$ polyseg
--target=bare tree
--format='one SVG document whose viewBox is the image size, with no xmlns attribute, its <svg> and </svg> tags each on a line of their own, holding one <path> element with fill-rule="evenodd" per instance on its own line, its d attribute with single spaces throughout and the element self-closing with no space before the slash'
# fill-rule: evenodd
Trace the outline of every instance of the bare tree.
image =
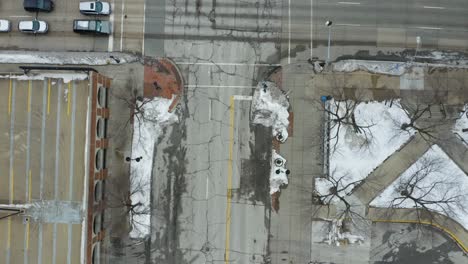
<svg viewBox="0 0 468 264">
<path fill-rule="evenodd" d="M 447 122 L 445 119 L 445 109 L 442 103 L 420 103 L 422 102 L 409 103 L 401 102 L 399 105 L 407 114 L 410 120 L 401 124 L 400 129 L 403 131 L 410 133 L 413 131 L 415 131 L 419 133 L 423 139 L 429 142 L 435 142 L 441 139 L 440 135 L 438 131 L 440 127 L 447 124 Z M 439 111 L 444 115 L 443 118 L 433 118 L 432 108 L 439 106 Z"/>
<path fill-rule="evenodd" d="M 456 217 L 461 212 L 466 211 L 466 192 L 460 188 L 460 182 L 454 173 L 447 170 L 442 159 L 423 156 L 417 164 L 413 165 L 414 167 L 409 176 L 400 178 L 396 184 L 393 191 L 393 198 L 390 202 L 389 207 L 394 209 L 405 207 L 411 207 L 415 209 L 418 221 L 422 222 L 424 218 L 428 217 L 430 221 L 436 221 L 435 213 L 442 214 L 451 217 Z"/>
<path fill-rule="evenodd" d="M 322 178 L 321 187 L 317 188 L 313 196 L 316 202 L 327 208 L 327 215 L 331 213 L 331 206 L 336 207 L 336 213 L 331 216 L 332 220 L 328 226 L 329 240 L 336 240 L 342 234 L 353 230 L 361 234 L 366 233 L 370 224 L 370 223 L 366 218 L 362 205 L 355 202 L 350 195 L 355 187 L 364 184 L 364 180 L 360 180 L 348 181 L 349 174 L 344 174 L 338 175 L 335 171 L 328 177 Z"/>
</svg>

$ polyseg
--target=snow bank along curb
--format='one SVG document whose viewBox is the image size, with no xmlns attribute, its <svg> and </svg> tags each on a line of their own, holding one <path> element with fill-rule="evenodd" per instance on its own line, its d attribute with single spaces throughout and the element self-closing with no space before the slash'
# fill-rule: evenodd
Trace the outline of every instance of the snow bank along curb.
<svg viewBox="0 0 468 264">
<path fill-rule="evenodd" d="M 23 52 L 9 51 L 2 51 L 0 54 L 0 64 L 43 64 L 66 65 L 96 65 L 121 64 L 135 62 L 141 59 L 137 56 L 125 53 L 87 52 L 36 52 L 28 51 L 27 53 Z"/>
<path fill-rule="evenodd" d="M 410 62 L 388 61 L 382 61 L 360 60 L 342 60 L 332 64 L 334 72 L 354 72 L 360 70 L 370 72 L 370 73 L 381 74 L 396 76 L 400 76 L 410 71 L 411 68 L 416 67 L 429 67 L 452 68 L 468 68 L 468 65 L 460 65 L 437 63 L 428 63 Z"/>
<path fill-rule="evenodd" d="M 452 130 L 464 143 L 468 148 L 468 130 L 465 130 L 465 132 L 463 132 L 464 129 L 468 129 L 468 105 L 467 103 L 464 107 L 464 108 L 456 122 Z"/>
<path fill-rule="evenodd" d="M 284 142 L 287 139 L 288 135 L 287 129 L 289 125 L 289 111 L 288 113 L 289 103 L 287 98 L 283 91 L 278 88 L 274 82 L 259 82 L 254 92 L 251 110 L 251 119 L 253 124 L 260 124 L 266 127 L 272 127 L 273 136 L 277 138 L 280 142 Z"/>
<path fill-rule="evenodd" d="M 280 192 L 280 187 L 284 186 L 288 184 L 288 180 L 287 175 L 289 174 L 289 170 L 286 169 L 286 161 L 283 157 L 276 153 L 276 150 L 273 149 L 272 157 L 271 161 L 270 182 L 270 195 L 271 195 L 277 192 Z"/>
<path fill-rule="evenodd" d="M 70 81 L 77 80 L 84 80 L 88 79 L 88 74 L 80 73 L 66 73 L 64 72 L 60 73 L 52 72 L 54 73 L 49 72 L 47 73 L 41 73 L 35 74 L 31 73 L 27 75 L 0 75 L 0 79 L 5 78 L 15 79 L 20 80 L 45 80 L 46 78 L 55 79 L 63 79 L 63 83 L 69 83 Z"/>
<path fill-rule="evenodd" d="M 151 186 L 154 146 L 158 139 L 161 135 L 164 127 L 178 120 L 177 116 L 173 113 L 168 112 L 170 106 L 174 99 L 168 99 L 157 97 L 152 99 L 146 99 L 142 102 L 137 102 L 142 108 L 142 112 L 134 116 L 134 121 L 132 145 L 132 158 L 143 157 L 139 162 L 132 161 L 130 165 L 130 197 L 132 205 L 141 204 L 134 209 L 136 215 L 130 215 L 132 222 L 132 229 L 130 233 L 130 237 L 135 238 L 142 238 L 149 235 L 150 219 L 150 204 Z"/>
</svg>

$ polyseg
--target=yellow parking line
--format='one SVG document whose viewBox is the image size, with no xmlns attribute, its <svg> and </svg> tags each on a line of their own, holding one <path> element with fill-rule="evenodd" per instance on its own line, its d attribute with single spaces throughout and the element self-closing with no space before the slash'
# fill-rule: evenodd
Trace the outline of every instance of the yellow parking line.
<svg viewBox="0 0 468 264">
<path fill-rule="evenodd" d="M 232 171 L 233 149 L 234 127 L 234 98 L 232 95 L 230 98 L 230 130 L 229 151 L 228 168 L 227 191 L 227 196 L 226 219 L 226 226 L 225 249 L 224 260 L 225 264 L 230 263 L 229 256 L 230 236 L 231 214 L 231 208 L 232 176 Z"/>
<path fill-rule="evenodd" d="M 47 114 L 51 113 L 50 112 L 50 98 L 51 86 L 51 82 L 49 78 L 48 80 L 48 92 L 47 107 Z"/>
<path fill-rule="evenodd" d="M 70 105 L 71 103 L 70 104 L 71 99 L 70 101 L 71 97 L 71 91 L 72 87 L 71 86 L 71 82 L 69 82 L 68 85 L 68 95 L 67 93 L 68 99 L 67 98 L 68 103 L 67 114 L 69 117 L 70 111 Z"/>
<path fill-rule="evenodd" d="M 8 109 L 8 113 L 10 116 L 11 112 L 11 108 L 12 92 L 12 81 L 10 78 L 9 83 L 9 94 Z"/>
<path fill-rule="evenodd" d="M 463 243 L 457 236 L 447 229 L 435 223 L 427 221 L 407 220 L 392 220 L 378 219 L 374 219 L 373 222 L 380 222 L 399 223 L 411 223 L 429 225 L 437 228 L 448 234 L 465 252 L 468 252 L 468 247 L 463 244 Z"/>
</svg>

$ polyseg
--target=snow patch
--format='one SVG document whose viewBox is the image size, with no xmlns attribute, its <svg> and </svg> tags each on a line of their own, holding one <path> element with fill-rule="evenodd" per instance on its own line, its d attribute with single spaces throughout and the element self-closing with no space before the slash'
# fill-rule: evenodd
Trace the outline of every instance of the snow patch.
<svg viewBox="0 0 468 264">
<path fill-rule="evenodd" d="M 96 65 L 119 64 L 135 62 L 140 60 L 140 58 L 136 56 L 128 54 L 115 52 L 114 53 L 96 52 L 40 52 L 28 51 L 27 53 L 14 51 L 0 51 L 0 64 L 43 64 L 66 65 Z M 118 58 L 118 62 L 110 57 Z"/>
<path fill-rule="evenodd" d="M 333 71 L 342 72 L 352 72 L 360 70 L 367 71 L 373 73 L 391 75 L 399 76 L 405 73 L 407 68 L 407 64 L 403 62 L 395 62 L 375 61 L 353 60 L 344 60 L 333 63 Z"/>
<path fill-rule="evenodd" d="M 285 168 L 286 160 L 275 151 L 277 150 L 273 150 L 271 162 L 270 183 L 270 195 L 272 194 L 280 191 L 280 187 L 288 184 L 288 180 L 286 171 L 287 171 Z"/>
<path fill-rule="evenodd" d="M 467 145 L 468 147 L 468 131 L 463 132 L 463 129 L 468 129 L 468 104 L 464 106 L 464 110 L 461 113 L 459 119 L 457 119 L 452 131 L 458 135 L 464 141 L 465 145 Z"/>
<path fill-rule="evenodd" d="M 63 83 L 69 83 L 70 81 L 77 80 L 84 80 L 88 79 L 88 74 L 80 73 L 39 73 L 41 74 L 20 75 L 0 75 L 0 78 L 8 78 L 20 80 L 45 80 L 46 78 L 53 79 L 63 79 Z M 51 83 L 55 85 L 55 82 Z"/>
<path fill-rule="evenodd" d="M 289 103 L 287 97 L 273 82 L 260 82 L 257 86 L 254 92 L 251 111 L 252 121 L 253 124 L 260 124 L 267 127 L 272 127 L 273 136 L 283 142 L 287 139 L 288 135 L 287 129 L 289 124 L 289 111 L 288 113 Z"/>
<path fill-rule="evenodd" d="M 168 112 L 169 107 L 174 99 L 167 99 L 157 97 L 149 101 L 136 102 L 142 111 L 134 116 L 134 120 L 132 146 L 132 158 L 142 157 L 139 162 L 132 160 L 130 166 L 130 189 L 131 195 L 130 197 L 132 205 L 140 204 L 134 210 L 136 214 L 130 215 L 132 222 L 132 229 L 130 233 L 130 237 L 135 238 L 142 238 L 149 235 L 150 219 L 151 210 L 150 205 L 151 183 L 153 162 L 154 146 L 157 140 L 162 134 L 163 128 L 172 123 L 178 121 L 177 115 Z"/>
<path fill-rule="evenodd" d="M 429 201 L 435 201 L 451 197 L 460 196 L 461 203 L 465 205 L 468 204 L 468 177 L 447 155 L 439 146 L 433 145 L 422 157 L 412 165 L 396 180 L 390 185 L 377 197 L 370 203 L 370 206 L 387 208 L 391 206 L 395 198 L 401 197 L 397 187 L 403 185 L 407 182 L 418 172 L 422 175 L 416 185 L 412 194 L 413 197 L 420 197 L 424 195 L 424 200 Z M 446 204 L 425 204 L 428 208 L 442 214 L 451 217 L 462 225 L 468 230 L 468 212 L 456 206 L 452 207 L 453 211 L 453 215 L 447 215 L 444 209 L 449 209 Z M 393 205 L 402 208 L 414 208 L 415 204 L 409 199 L 400 199 Z M 424 171 L 429 161 L 435 162 L 424 178 Z M 431 189 L 437 183 L 436 187 Z"/>
</svg>

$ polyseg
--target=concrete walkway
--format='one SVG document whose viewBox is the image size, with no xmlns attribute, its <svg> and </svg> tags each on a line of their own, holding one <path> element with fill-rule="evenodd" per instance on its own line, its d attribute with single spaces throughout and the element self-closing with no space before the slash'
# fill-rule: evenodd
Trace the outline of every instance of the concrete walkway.
<svg viewBox="0 0 468 264">
<path fill-rule="evenodd" d="M 365 183 L 361 185 L 353 191 L 353 194 L 360 199 L 362 203 L 367 205 L 379 194 L 413 164 L 432 146 L 420 136 L 417 134 L 408 142 L 390 156 L 366 178 Z"/>
</svg>

